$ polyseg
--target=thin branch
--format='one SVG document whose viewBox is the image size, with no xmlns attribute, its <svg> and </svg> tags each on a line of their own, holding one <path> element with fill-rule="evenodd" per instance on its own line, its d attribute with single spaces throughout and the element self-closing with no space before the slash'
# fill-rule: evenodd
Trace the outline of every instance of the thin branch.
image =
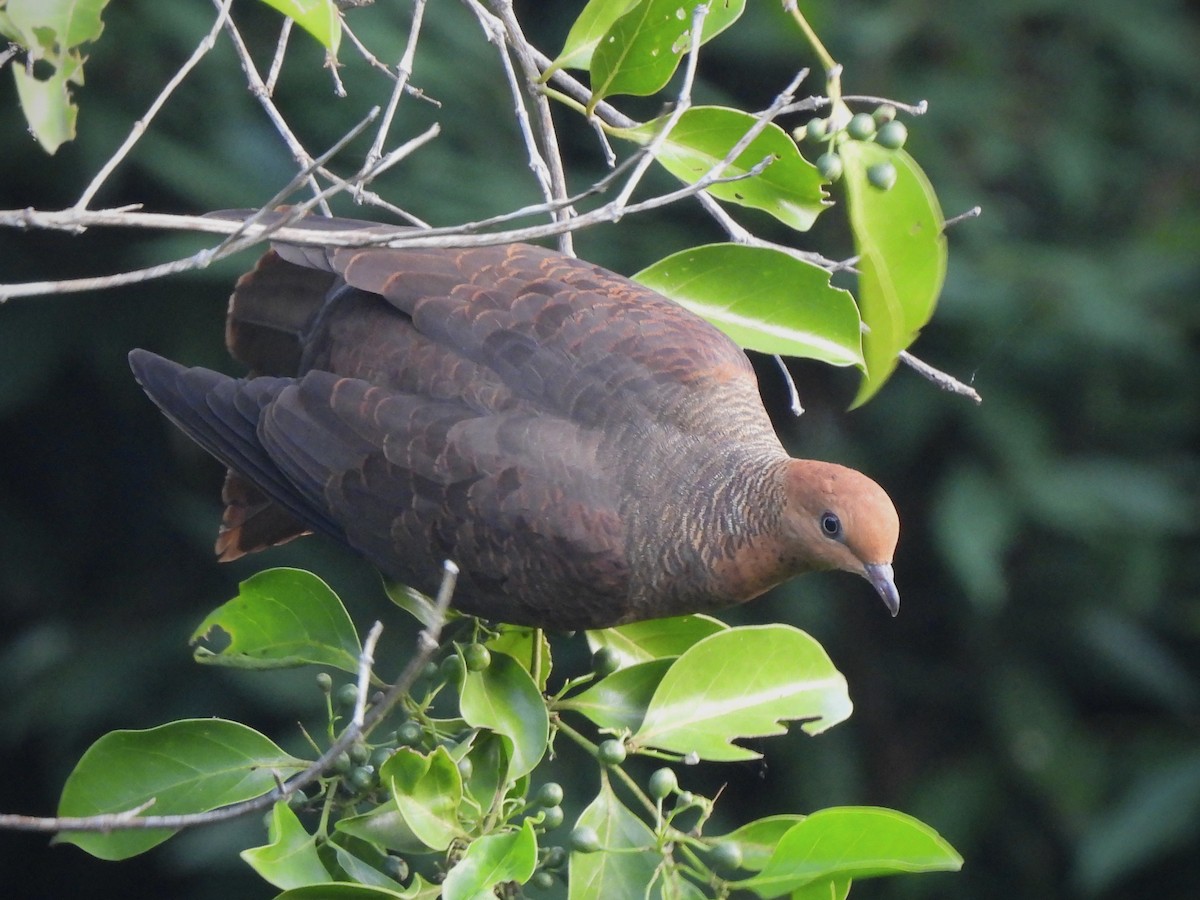
<svg viewBox="0 0 1200 900">
<path fill-rule="evenodd" d="M 950 375 L 928 364 L 914 356 L 907 351 L 901 351 L 899 359 L 919 374 L 943 390 L 969 398 L 977 404 L 982 403 L 983 398 L 974 388 L 962 382 Z"/>
<path fill-rule="evenodd" d="M 979 217 L 982 213 L 982 207 L 977 205 L 964 212 L 947 220 L 943 224 L 943 232 L 959 224 L 963 221 Z"/>
<path fill-rule="evenodd" d="M 218 34 L 227 21 L 232 0 L 217 0 L 218 14 L 211 29 L 200 42 L 189 58 L 172 77 L 152 103 L 144 116 L 136 122 L 123 143 L 104 164 L 86 188 L 75 205 L 75 209 L 85 209 L 108 178 L 143 135 L 151 122 L 175 90 L 208 52 L 213 49 Z"/>
<path fill-rule="evenodd" d="M 292 18 L 285 16 L 282 25 L 274 56 L 265 83 L 265 88 L 269 96 L 273 96 L 276 84 L 281 71 L 294 22 Z"/>
<path fill-rule="evenodd" d="M 565 199 L 567 195 L 566 175 L 548 98 L 539 86 L 542 71 L 538 64 L 533 47 L 528 41 L 514 12 L 511 0 L 490 0 L 492 6 L 497 9 L 508 39 L 508 44 L 516 57 L 525 80 L 524 86 L 536 112 L 536 122 L 548 168 L 550 180 L 550 191 L 546 199 L 551 203 Z M 573 256 L 572 233 L 568 230 L 559 237 L 559 251 Z M 574 210 L 569 205 L 558 207 L 552 214 L 557 221 L 567 222 L 574 214 Z"/>
<path fill-rule="evenodd" d="M 364 669 L 369 683 L 370 659 L 381 628 L 377 623 L 370 633 L 360 656 L 359 697 L 353 720 L 323 754 L 298 775 L 280 783 L 272 790 L 256 798 L 200 813 L 153 816 L 141 816 L 142 812 L 151 807 L 153 800 L 132 809 L 110 814 L 85 817 L 40 817 L 0 814 L 0 829 L 47 832 L 85 831 L 94 832 L 163 828 L 175 830 L 226 821 L 267 809 L 317 780 L 331 767 L 336 759 L 391 712 L 416 681 L 437 647 L 458 576 L 458 566 L 447 559 L 435 606 L 436 615 L 431 625 L 419 633 L 416 650 L 395 682 L 367 709 L 360 708 L 365 699 Z"/>
<path fill-rule="evenodd" d="M 311 166 L 312 158 L 301 144 L 272 100 L 270 94 L 257 69 L 242 36 L 231 19 L 226 18 L 225 29 L 230 37 L 252 94 L 257 98 L 277 132 L 282 137 L 292 154 L 293 158 L 302 169 Z M 315 196 L 320 194 L 320 186 L 311 174 L 306 180 Z M 322 209 L 325 215 L 332 215 L 326 204 L 322 204 Z M 220 0 L 213 0 L 214 4 Z"/>
<path fill-rule="evenodd" d="M 427 0 L 415 0 L 410 28 L 405 49 L 397 66 L 396 80 L 373 144 L 367 155 L 367 161 L 372 162 L 380 158 L 400 99 L 404 92 L 412 73 L 416 49 L 423 20 Z"/>
</svg>

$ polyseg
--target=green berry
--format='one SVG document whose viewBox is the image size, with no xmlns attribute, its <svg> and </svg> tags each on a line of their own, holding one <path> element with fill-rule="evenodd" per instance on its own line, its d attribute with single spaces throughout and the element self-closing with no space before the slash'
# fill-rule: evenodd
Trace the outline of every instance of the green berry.
<svg viewBox="0 0 1200 900">
<path fill-rule="evenodd" d="M 743 861 L 743 854 L 740 846 L 734 843 L 720 843 L 712 848 L 710 857 L 715 867 L 724 870 L 729 870 L 741 868 Z"/>
<path fill-rule="evenodd" d="M 843 163 L 839 155 L 833 152 L 826 152 L 819 157 L 816 162 L 816 166 L 822 178 L 827 181 L 833 182 L 838 180 L 841 176 L 843 172 Z"/>
<path fill-rule="evenodd" d="M 340 687 L 337 691 L 335 696 L 336 702 L 339 706 L 349 708 L 354 706 L 357 701 L 358 695 L 357 685 L 349 683 Z"/>
<path fill-rule="evenodd" d="M 887 149 L 894 150 L 900 149 L 905 143 L 908 135 L 906 126 L 901 121 L 892 121 L 883 125 L 879 130 L 876 136 L 876 142 L 881 146 Z"/>
<path fill-rule="evenodd" d="M 473 764 L 469 757 L 464 757 L 456 763 L 462 781 L 468 781 L 473 773 Z"/>
<path fill-rule="evenodd" d="M 851 138 L 862 141 L 868 140 L 875 134 L 876 126 L 874 118 L 870 114 L 864 113 L 858 113 L 853 116 L 847 126 L 847 132 Z"/>
<path fill-rule="evenodd" d="M 543 785 L 538 792 L 535 802 L 539 807 L 557 807 L 562 803 L 564 796 L 564 791 L 560 784 L 554 782 L 550 782 Z"/>
<path fill-rule="evenodd" d="M 888 191 L 894 186 L 897 176 L 895 166 L 890 162 L 884 162 L 870 166 L 866 172 L 869 183 L 876 188 L 882 191 Z"/>
<path fill-rule="evenodd" d="M 317 684 L 320 690 L 324 693 L 329 694 L 332 689 L 332 678 L 327 672 L 320 672 L 316 677 Z"/>
<path fill-rule="evenodd" d="M 359 743 L 354 743 L 349 749 L 349 754 L 352 761 L 355 765 L 362 765 L 366 763 L 370 756 L 370 750 L 365 744 Z"/>
<path fill-rule="evenodd" d="M 569 843 L 572 851 L 580 853 L 592 853 L 602 849 L 599 836 L 595 829 L 587 826 L 576 826 L 572 831 L 569 838 Z"/>
<path fill-rule="evenodd" d="M 592 656 L 591 665 L 592 671 L 600 678 L 606 677 L 616 671 L 620 665 L 620 658 L 614 650 L 608 647 L 601 647 Z"/>
<path fill-rule="evenodd" d="M 343 751 L 334 759 L 331 765 L 332 771 L 339 774 L 344 774 L 350 771 L 354 765 L 348 752 Z"/>
<path fill-rule="evenodd" d="M 465 663 L 467 670 L 475 672 L 483 671 L 489 667 L 491 663 L 491 655 L 488 649 L 481 644 L 473 643 L 466 646 L 463 651 Z"/>
<path fill-rule="evenodd" d="M 406 861 L 400 857 L 389 855 L 383 859 L 383 871 L 392 878 L 398 881 L 403 881 L 407 879 L 410 873 L 409 867 Z"/>
<path fill-rule="evenodd" d="M 353 768 L 348 776 L 348 783 L 357 791 L 367 791 L 373 787 L 379 782 L 375 770 L 370 766 L 364 765 Z"/>
<path fill-rule="evenodd" d="M 804 130 L 805 138 L 813 143 L 819 143 L 825 140 L 828 134 L 828 120 L 821 118 L 814 118 L 808 122 Z"/>
<path fill-rule="evenodd" d="M 376 748 L 371 752 L 368 762 L 378 771 L 387 760 L 394 754 L 395 750 L 391 747 L 381 746 Z"/>
<path fill-rule="evenodd" d="M 542 810 L 542 816 L 541 825 L 544 830 L 548 831 L 559 827 L 563 822 L 564 818 L 564 814 L 560 806 L 551 806 Z"/>
<path fill-rule="evenodd" d="M 413 747 L 421 742 L 423 738 L 423 730 L 418 722 L 410 720 L 404 723 L 396 729 L 395 736 L 396 742 L 402 746 Z"/>
<path fill-rule="evenodd" d="M 531 878 L 529 883 L 534 887 L 539 889 L 546 890 L 553 888 L 555 883 L 555 879 L 549 872 L 543 871 L 536 871 Z"/>
<path fill-rule="evenodd" d="M 676 790 L 678 786 L 677 777 L 672 769 L 664 767 L 657 770 L 651 775 L 649 782 L 649 792 L 654 799 L 661 800 Z"/>
<path fill-rule="evenodd" d="M 601 763 L 607 766 L 616 766 L 625 761 L 627 754 L 626 749 L 621 741 L 616 739 L 609 739 L 600 744 L 598 751 L 598 757 Z"/>
<path fill-rule="evenodd" d="M 459 684 L 464 680 L 466 668 L 463 658 L 457 653 L 453 653 L 444 659 L 440 665 L 440 673 L 447 683 L 455 685 Z"/>
<path fill-rule="evenodd" d="M 564 849 L 560 846 L 551 846 L 545 850 L 542 861 L 542 866 L 548 869 L 559 869 L 567 862 L 567 855 Z"/>
<path fill-rule="evenodd" d="M 895 119 L 897 112 L 895 107 L 890 104 L 883 104 L 876 109 L 873 114 L 873 118 L 877 126 L 881 126 Z"/>
<path fill-rule="evenodd" d="M 430 661 L 425 664 L 419 677 L 427 681 L 432 681 L 439 675 L 439 668 L 437 663 Z"/>
<path fill-rule="evenodd" d="M 288 806 L 293 809 L 297 809 L 301 808 L 310 800 L 303 790 L 299 790 L 289 795 L 287 802 Z"/>
</svg>

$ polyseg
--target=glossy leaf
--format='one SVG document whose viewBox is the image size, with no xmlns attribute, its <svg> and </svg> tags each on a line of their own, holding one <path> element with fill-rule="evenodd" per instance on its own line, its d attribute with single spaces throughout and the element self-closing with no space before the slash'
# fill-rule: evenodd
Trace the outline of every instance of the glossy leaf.
<svg viewBox="0 0 1200 900">
<path fill-rule="evenodd" d="M 306 886 L 289 890 L 277 895 L 273 900 L 435 900 L 440 894 L 440 887 L 428 884 L 417 874 L 408 888 L 400 890 L 341 882 Z"/>
<path fill-rule="evenodd" d="M 836 670 L 821 646 L 809 635 L 788 625 L 745 626 L 718 633 L 697 643 L 674 662 L 656 691 L 640 728 L 633 736 L 632 743 L 685 754 L 696 752 L 703 760 L 728 761 L 757 758 L 762 755 L 730 743 L 736 738 L 785 733 L 784 720 L 804 720 L 802 728 L 810 734 L 818 734 L 848 717 L 852 708 L 844 677 Z"/>
<path fill-rule="evenodd" d="M 335 824 L 336 832 L 351 836 L 391 851 L 402 853 L 428 853 L 435 849 L 417 836 L 393 801 L 389 800 L 371 811 L 359 815 L 342 818 Z"/>
<path fill-rule="evenodd" d="M 816 359 L 838 366 L 863 365 L 859 314 L 851 294 L 830 284 L 830 272 L 778 250 L 734 244 L 713 244 L 686 249 L 667 257 L 636 274 L 633 279 L 665 295 L 709 321 L 742 347 L 765 353 Z"/>
<path fill-rule="evenodd" d="M 692 24 L 692 14 L 698 3 L 678 0 L 641 0 L 617 18 L 593 48 L 589 66 L 593 94 L 587 110 L 606 97 L 618 94 L 645 96 L 655 93 L 667 84 L 690 45 L 689 35 Z M 745 0 L 714 0 L 703 24 L 701 42 L 706 42 L 732 24 L 742 13 Z"/>
<path fill-rule="evenodd" d="M 737 847 L 742 859 L 742 867 L 751 870 L 758 871 L 766 866 L 781 838 L 794 826 L 805 818 L 801 815 L 775 815 L 750 822 L 732 832 L 717 839 L 718 844 L 731 844 Z"/>
<path fill-rule="evenodd" d="M 508 737 L 513 743 L 509 777 L 514 778 L 531 772 L 544 755 L 548 741 L 549 721 L 545 703 L 530 675 L 516 660 L 504 653 L 495 652 L 490 666 L 479 672 L 468 672 L 461 691 L 460 708 L 464 720 L 473 727 L 485 728 Z"/>
<path fill-rule="evenodd" d="M 562 49 L 550 67 L 549 72 L 563 68 L 586 69 L 590 65 L 592 54 L 597 44 L 618 18 L 640 0 L 589 0 L 572 25 Z"/>
<path fill-rule="evenodd" d="M 357 672 L 361 648 L 353 623 L 337 595 L 316 575 L 299 569 L 277 568 L 260 572 L 240 584 L 238 596 L 219 607 L 204 620 L 191 637 L 193 645 L 204 639 L 209 644 L 196 646 L 195 657 L 199 662 L 253 669 L 288 667 L 311 663 L 329 665 L 353 673 Z M 229 642 L 225 647 L 213 649 L 216 642 L 227 637 Z"/>
<path fill-rule="evenodd" d="M 771 123 L 720 173 L 720 177 L 744 176 L 766 159 L 774 160 L 758 174 L 735 181 L 715 183 L 707 191 L 719 199 L 762 210 L 798 231 L 807 231 L 828 204 L 818 170 L 800 155 L 795 142 L 777 125 Z M 756 117 L 740 110 L 721 107 L 694 107 L 685 111 L 655 153 L 655 159 L 676 177 L 688 184 L 698 181 L 723 160 L 755 123 Z M 648 145 L 668 120 L 665 116 L 630 129 L 614 129 L 614 136 Z"/>
<path fill-rule="evenodd" d="M 401 747 L 380 768 L 380 778 L 391 786 L 394 801 L 403 819 L 415 837 L 430 848 L 442 850 L 462 834 L 457 811 L 463 795 L 461 776 L 455 762 L 444 747 L 439 746 L 433 753 L 424 755 L 410 748 Z"/>
<path fill-rule="evenodd" d="M 537 840 L 530 820 L 526 819 L 519 830 L 487 835 L 474 840 L 468 847 L 461 860 L 450 869 L 443 884 L 443 900 L 479 900 L 494 897 L 493 889 L 500 884 L 512 881 L 523 884 L 532 876 L 537 864 Z"/>
<path fill-rule="evenodd" d="M 587 639 L 592 652 L 606 647 L 613 651 L 622 667 L 657 659 L 676 657 L 703 638 L 729 628 L 726 624 L 710 616 L 698 614 L 672 618 L 641 621 L 601 630 L 587 631 Z"/>
<path fill-rule="evenodd" d="M 265 3 L 293 20 L 323 45 L 336 58 L 341 36 L 341 20 L 334 0 L 261 0 Z"/>
<path fill-rule="evenodd" d="M 871 142 L 845 141 L 838 147 L 845 166 L 844 182 L 847 195 L 847 209 L 858 257 L 858 303 L 863 321 L 870 330 L 862 339 L 866 372 L 853 405 L 862 405 L 876 393 L 896 367 L 898 354 L 912 343 L 932 315 L 945 278 L 948 251 L 944 232 L 944 219 L 934 191 L 922 170 L 904 150 L 888 151 Z M 897 179 L 892 189 L 882 192 L 868 183 L 866 169 L 886 160 L 896 167 Z"/>
<path fill-rule="evenodd" d="M 290 756 L 263 735 L 239 723 L 217 719 L 181 720 L 144 731 L 114 731 L 100 738 L 84 754 L 64 785 L 58 812 L 59 816 L 89 816 L 127 811 L 153 800 L 153 805 L 143 813 L 157 815 L 198 813 L 262 795 L 275 787 L 277 777 L 285 777 L 308 766 L 306 762 Z M 114 860 L 136 855 L 166 840 L 174 831 L 154 829 L 91 833 L 64 833 L 56 840 L 77 845 L 99 858 Z"/>
<path fill-rule="evenodd" d="M 571 852 L 570 856 L 568 900 L 593 900 L 597 898 L 641 898 L 647 895 L 647 887 L 653 879 L 660 858 L 653 852 L 605 852 L 610 851 L 653 851 L 654 835 L 643 822 L 620 802 L 605 779 L 597 796 L 581 814 L 575 825 L 593 828 L 599 837 L 602 850 L 594 853 Z"/>
<path fill-rule="evenodd" d="M 670 659 L 656 659 L 623 668 L 597 682 L 584 691 L 558 704 L 561 709 L 575 711 L 585 716 L 598 726 L 616 732 L 625 731 L 634 732 L 640 727 L 649 703 L 672 662 Z"/>
<path fill-rule="evenodd" d="M 315 837 L 307 832 L 284 800 L 275 804 L 271 813 L 268 844 L 242 851 L 241 857 L 261 877 L 276 887 L 284 889 L 328 882 L 332 877 L 319 858 Z"/>
<path fill-rule="evenodd" d="M 849 893 L 852 882 L 848 877 L 835 879 L 819 880 L 800 887 L 790 893 L 789 900 L 846 900 Z"/>
<path fill-rule="evenodd" d="M 341 831 L 335 831 L 325 845 L 325 849 L 332 851 L 337 864 L 350 879 L 361 884 L 393 890 L 402 890 L 402 885 L 383 871 L 386 864 L 386 855 L 380 847 Z"/>
<path fill-rule="evenodd" d="M 504 653 L 513 658 L 532 676 L 535 666 L 538 671 L 537 681 L 539 690 L 544 691 L 552 666 L 551 646 L 544 630 L 520 626 L 501 625 L 499 634 L 487 642 L 486 646 L 493 651 Z"/>
<path fill-rule="evenodd" d="M 851 879 L 909 872 L 956 871 L 962 866 L 962 859 L 947 842 L 928 826 L 911 817 L 892 810 L 869 807 L 840 807 L 818 811 L 794 826 L 783 836 L 769 862 L 757 876 L 735 883 L 734 887 L 751 890 L 762 898 L 778 897 L 819 881 Z"/>
</svg>

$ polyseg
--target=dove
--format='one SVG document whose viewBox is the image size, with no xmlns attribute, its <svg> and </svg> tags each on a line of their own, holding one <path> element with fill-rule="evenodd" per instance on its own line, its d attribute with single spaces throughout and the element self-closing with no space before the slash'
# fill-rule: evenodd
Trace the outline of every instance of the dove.
<svg viewBox="0 0 1200 900">
<path fill-rule="evenodd" d="M 900 609 L 892 564 L 899 533 L 899 515 L 885 491 L 868 476 L 839 464 L 789 457 L 769 422 L 749 359 L 730 339 L 695 314 L 644 286 L 587 262 L 528 244 L 447 249 L 313 246 L 276 241 L 231 294 L 225 339 L 232 355 L 250 370 L 242 379 L 178 364 L 142 349 L 129 354 L 138 383 L 171 421 L 228 468 L 216 554 L 226 561 L 315 532 L 350 546 L 390 578 L 429 594 L 436 592 L 447 558 L 460 568 L 453 607 L 493 621 L 558 630 L 595 629 L 646 619 L 716 611 L 751 599 L 796 575 L 839 569 L 868 579 L 893 615 Z M 290 227 L 355 230 L 367 236 L 396 230 L 356 220 L 307 218 Z"/>
</svg>

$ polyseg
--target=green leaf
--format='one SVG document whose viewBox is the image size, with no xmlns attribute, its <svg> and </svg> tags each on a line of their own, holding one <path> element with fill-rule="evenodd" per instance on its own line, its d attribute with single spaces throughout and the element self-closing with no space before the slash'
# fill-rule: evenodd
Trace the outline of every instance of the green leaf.
<svg viewBox="0 0 1200 900">
<path fill-rule="evenodd" d="M 240 857 L 264 879 L 276 887 L 284 889 L 328 882 L 331 876 L 319 858 L 315 837 L 307 833 L 295 814 L 283 800 L 272 808 L 268 844 L 242 851 Z"/>
<path fill-rule="evenodd" d="M 371 886 L 348 883 L 329 883 L 312 885 L 291 889 L 277 895 L 273 900 L 419 900 L 435 900 L 440 894 L 440 887 L 428 884 L 417 874 L 407 889 L 400 891 L 377 886 Z"/>
<path fill-rule="evenodd" d="M 389 800 L 369 812 L 355 816 L 348 816 L 337 821 L 335 828 L 337 833 L 342 833 L 398 853 L 411 854 L 429 853 L 435 849 L 416 836 L 394 801 Z"/>
<path fill-rule="evenodd" d="M 466 781 L 464 788 L 477 802 L 483 809 L 489 808 L 500 790 L 506 783 L 509 770 L 513 742 L 508 738 L 490 731 L 485 730 L 477 733 L 468 754 L 472 764 L 470 777 Z"/>
<path fill-rule="evenodd" d="M 534 770 L 544 754 L 548 743 L 549 721 L 545 703 L 530 675 L 516 660 L 506 654 L 496 652 L 489 667 L 479 672 L 468 672 L 461 691 L 460 706 L 462 717 L 472 727 L 485 728 L 507 737 L 514 743 L 508 778 L 515 778 Z"/>
<path fill-rule="evenodd" d="M 655 839 L 650 829 L 618 800 L 607 780 L 603 778 L 600 792 L 579 817 L 575 826 L 593 828 L 599 836 L 602 850 L 591 853 L 572 852 L 570 856 L 568 894 L 569 900 L 593 900 L 597 898 L 644 898 L 655 874 L 660 858 L 653 851 Z M 643 851 L 639 852 L 614 852 L 610 851 Z"/>
<path fill-rule="evenodd" d="M 828 204 L 819 172 L 801 156 L 794 141 L 777 125 L 770 123 L 721 173 L 721 178 L 744 175 L 768 158 L 774 159 L 761 173 L 735 181 L 713 184 L 707 191 L 719 199 L 762 210 L 799 231 L 807 231 Z M 686 110 L 655 153 L 655 159 L 676 177 L 688 184 L 696 182 L 722 161 L 756 122 L 756 117 L 740 110 L 721 107 L 694 107 Z M 668 120 L 665 116 L 630 129 L 613 129 L 613 136 L 648 145 Z"/>
<path fill-rule="evenodd" d="M 740 852 L 743 868 L 758 871 L 766 866 L 782 837 L 794 826 L 806 817 L 799 815 L 785 815 L 772 816 L 753 821 L 717 839 L 716 844 L 734 844 Z"/>
<path fill-rule="evenodd" d="M 66 781 L 58 809 L 58 816 L 88 816 L 124 812 L 153 800 L 145 815 L 183 814 L 204 812 L 265 794 L 276 786 L 276 779 L 306 768 L 307 763 L 285 753 L 265 736 L 239 723 L 217 719 L 180 720 L 144 731 L 114 731 L 100 738 L 87 750 Z M 167 829 L 64 834 L 55 840 L 71 843 L 100 858 L 114 860 L 134 856 L 168 839 L 174 831 Z"/>
<path fill-rule="evenodd" d="M 385 592 L 391 601 L 408 613 L 427 628 L 441 627 L 444 618 L 438 613 L 435 601 L 421 592 L 402 583 L 390 581 L 384 577 L 383 584 Z M 452 610 L 447 610 L 446 620 L 455 618 L 459 615 Z"/>
<path fill-rule="evenodd" d="M 635 275 L 633 279 L 669 297 L 709 321 L 742 347 L 765 353 L 810 358 L 840 366 L 863 365 L 859 314 L 851 294 L 830 284 L 830 272 L 778 250 L 734 244 L 711 244 L 684 250 L 660 260 Z"/>
<path fill-rule="evenodd" d="M 672 663 L 671 659 L 655 659 L 620 669 L 582 692 L 558 704 L 558 708 L 578 712 L 602 728 L 618 732 L 625 731 L 634 732 L 640 727 L 651 699 Z"/>
<path fill-rule="evenodd" d="M 362 884 L 399 891 L 402 887 L 399 882 L 384 873 L 386 855 L 380 847 L 341 831 L 332 834 L 325 847 L 332 851 L 337 864 L 349 879 Z"/>
<path fill-rule="evenodd" d="M 512 881 L 524 883 L 532 876 L 537 864 L 537 842 L 531 821 L 526 818 L 518 831 L 486 835 L 475 840 L 468 847 L 462 859 L 450 869 L 443 884 L 443 900 L 494 900 L 493 888 L 500 884 Z"/>
<path fill-rule="evenodd" d="M 857 407 L 873 397 L 895 368 L 899 352 L 908 347 L 931 317 L 944 282 L 947 260 L 944 220 L 937 198 L 923 171 L 905 151 L 889 151 L 872 143 L 845 140 L 838 147 L 845 166 L 844 182 L 847 194 L 847 210 L 858 256 L 858 303 L 863 321 L 870 330 L 862 339 L 866 371 L 853 405 Z M 867 183 L 866 168 L 887 160 L 896 167 L 897 181 L 889 191 L 880 191 Z"/>
<path fill-rule="evenodd" d="M 196 661 L 240 668 L 257 669 L 288 667 L 311 663 L 333 666 L 352 673 L 356 673 L 361 649 L 353 623 L 337 595 L 320 578 L 302 569 L 277 568 L 258 573 L 240 584 L 238 596 L 218 608 L 203 621 L 189 640 L 194 644 L 203 639 L 212 643 L 227 636 L 230 643 L 221 649 L 200 645 L 194 650 Z"/>
<path fill-rule="evenodd" d="M 561 68 L 587 69 L 590 64 L 593 51 L 598 43 L 619 17 L 639 0 L 589 0 L 572 25 L 562 49 L 547 71 L 546 76 Z"/>
<path fill-rule="evenodd" d="M 689 46 L 693 11 L 700 4 L 678 0 L 642 0 L 619 17 L 593 47 L 589 66 L 593 94 L 588 106 L 589 113 L 600 100 L 616 94 L 643 96 L 655 93 L 667 84 Z M 745 0 L 715 0 L 702 26 L 701 44 L 705 43 L 736 21 L 743 11 Z"/>
<path fill-rule="evenodd" d="M 622 668 L 656 659 L 677 657 L 700 640 L 712 634 L 729 629 L 726 624 L 710 616 L 698 614 L 671 618 L 642 621 L 601 630 L 587 631 L 587 640 L 593 653 L 603 647 L 611 649 L 616 655 Z"/>
<path fill-rule="evenodd" d="M 537 686 L 543 692 L 552 668 L 551 647 L 544 630 L 521 626 L 499 625 L 500 633 L 485 644 L 493 652 L 504 653 L 513 658 L 528 672 L 532 675 L 535 665 L 538 669 Z"/>
<path fill-rule="evenodd" d="M 806 633 L 787 625 L 737 627 L 711 636 L 694 645 L 674 662 L 656 691 L 639 730 L 633 735 L 632 743 L 685 754 L 694 752 L 706 760 L 729 761 L 757 758 L 762 755 L 730 743 L 737 737 L 764 736 L 785 733 L 782 721 L 801 719 L 806 733 L 818 734 L 848 717 L 852 708 L 844 678 L 834 667 L 822 647 Z"/>
<path fill-rule="evenodd" d="M 261 0 L 266 4 L 293 20 L 326 47 L 330 54 L 336 57 L 341 37 L 341 21 L 334 0 Z"/>
<path fill-rule="evenodd" d="M 734 883 L 733 887 L 751 890 L 763 898 L 777 897 L 821 880 L 861 878 L 908 872 L 955 871 L 961 868 L 962 859 L 947 842 L 928 826 L 911 817 L 893 810 L 869 807 L 839 807 L 818 811 L 791 828 L 782 838 L 766 867 L 756 876 Z"/>
<path fill-rule="evenodd" d="M 83 85 L 83 57 L 78 49 L 82 44 L 99 39 L 103 29 L 101 15 L 109 0 L 9 0 L 0 13 L 0 33 L 25 48 L 31 61 L 40 61 L 53 67 L 53 72 L 41 80 L 19 65 L 11 65 L 19 100 L 32 133 L 47 152 L 53 155 L 61 144 L 74 138 L 78 109 L 71 101 L 70 84 Z"/>
<path fill-rule="evenodd" d="M 851 879 L 847 878 L 816 881 L 792 891 L 788 900 L 846 900 L 852 883 Z"/>
<path fill-rule="evenodd" d="M 462 834 L 458 818 L 458 808 L 462 798 L 462 780 L 456 764 L 445 747 L 439 746 L 433 753 L 424 755 L 410 748 L 401 747 L 381 766 L 380 777 L 391 786 L 394 801 L 402 817 L 415 837 L 430 848 L 443 850 Z"/>
</svg>

